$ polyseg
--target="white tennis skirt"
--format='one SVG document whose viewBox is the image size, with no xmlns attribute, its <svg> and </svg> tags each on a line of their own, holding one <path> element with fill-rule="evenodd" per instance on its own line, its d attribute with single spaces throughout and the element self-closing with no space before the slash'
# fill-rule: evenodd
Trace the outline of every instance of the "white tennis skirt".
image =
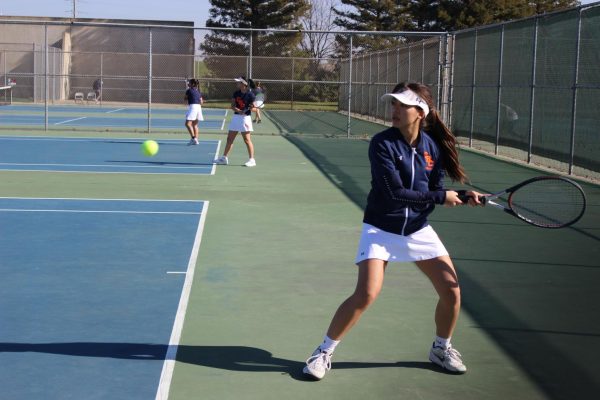
<svg viewBox="0 0 600 400">
<path fill-rule="evenodd" d="M 429 225 L 410 235 L 404 236 L 384 231 L 369 224 L 364 223 L 355 262 L 358 263 L 367 259 L 378 259 L 393 262 L 411 262 L 431 259 L 442 256 L 447 256 L 448 252 L 436 233 L 433 228 Z"/>
<path fill-rule="evenodd" d="M 236 132 L 253 132 L 253 127 L 252 120 L 251 116 L 236 114 L 234 114 L 229 125 L 228 130 Z"/>
<path fill-rule="evenodd" d="M 196 121 L 194 120 L 202 121 L 204 120 L 201 105 L 199 104 L 190 104 L 186 115 L 186 120 L 191 121 Z"/>
</svg>

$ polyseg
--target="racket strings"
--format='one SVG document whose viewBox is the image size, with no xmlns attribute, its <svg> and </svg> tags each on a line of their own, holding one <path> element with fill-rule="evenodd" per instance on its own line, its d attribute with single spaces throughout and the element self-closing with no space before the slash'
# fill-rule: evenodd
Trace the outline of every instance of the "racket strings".
<svg viewBox="0 0 600 400">
<path fill-rule="evenodd" d="M 514 212 L 527 221 L 536 225 L 546 227 L 559 227 L 566 226 L 574 222 L 580 218 L 585 208 L 585 196 L 579 187 L 567 180 L 553 178 L 534 181 L 520 188 L 513 193 L 510 198 L 510 205 Z"/>
</svg>

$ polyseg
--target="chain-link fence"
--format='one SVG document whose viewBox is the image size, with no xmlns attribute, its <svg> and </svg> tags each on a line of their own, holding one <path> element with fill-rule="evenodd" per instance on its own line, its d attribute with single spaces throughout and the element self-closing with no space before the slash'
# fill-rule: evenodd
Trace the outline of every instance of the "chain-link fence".
<svg viewBox="0 0 600 400">
<path fill-rule="evenodd" d="M 597 128 L 599 120 L 600 96 L 600 4 L 503 24 L 458 32 L 454 36 L 453 50 L 451 123 L 455 133 L 461 137 L 466 145 L 488 152 L 552 168 L 564 172 L 597 178 L 600 171 L 600 138 Z"/>
<path fill-rule="evenodd" d="M 589 176 L 600 171 L 600 143 L 595 128 L 600 99 L 600 5 L 596 4 L 519 21 L 451 33 L 363 32 L 343 32 L 193 28 L 191 23 L 160 25 L 131 25 L 93 21 L 19 21 L 5 16 L 0 20 L 0 70 L 0 86 L 16 80 L 12 93 L 14 103 L 38 105 L 36 117 L 16 108 L 13 116 L 4 107 L 0 107 L 0 128 L 20 126 L 30 129 L 124 129 L 145 131 L 182 129 L 179 123 L 168 124 L 154 119 L 159 115 L 164 118 L 166 113 L 152 113 L 155 109 L 181 107 L 187 79 L 194 77 L 200 80 L 206 107 L 228 109 L 235 86 L 231 78 L 244 75 L 260 82 L 266 93 L 266 113 L 272 124 L 273 133 L 317 133 L 322 135 L 363 137 L 381 130 L 381 124 L 390 122 L 390 111 L 379 99 L 400 81 L 420 81 L 430 86 L 438 109 L 464 145 L 571 173 Z M 92 119 L 66 118 L 64 106 L 76 103 L 106 108 L 106 113 L 128 107 L 136 108 L 143 126 L 130 129 L 127 125 L 98 120 L 95 127 L 87 125 Z M 382 50 L 367 53 L 365 43 Z M 175 110 L 169 118 L 180 119 L 183 112 Z M 102 113 L 90 106 L 89 113 Z"/>
</svg>

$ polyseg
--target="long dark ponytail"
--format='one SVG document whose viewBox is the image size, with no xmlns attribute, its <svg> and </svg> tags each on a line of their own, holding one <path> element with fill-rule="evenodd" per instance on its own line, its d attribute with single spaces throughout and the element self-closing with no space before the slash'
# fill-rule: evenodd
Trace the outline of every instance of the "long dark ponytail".
<svg viewBox="0 0 600 400">
<path fill-rule="evenodd" d="M 408 83 L 404 82 L 394 86 L 393 93 L 401 92 L 404 90 L 409 89 L 416 93 L 426 102 L 429 107 L 430 111 L 426 118 L 421 122 L 421 128 L 429 134 L 435 141 L 441 149 L 443 164 L 448 176 L 453 180 L 463 183 L 468 179 L 466 174 L 460 163 L 457 148 L 457 142 L 454 135 L 441 119 L 437 110 L 434 106 L 433 99 L 430 89 L 427 86 L 420 83 Z"/>
</svg>

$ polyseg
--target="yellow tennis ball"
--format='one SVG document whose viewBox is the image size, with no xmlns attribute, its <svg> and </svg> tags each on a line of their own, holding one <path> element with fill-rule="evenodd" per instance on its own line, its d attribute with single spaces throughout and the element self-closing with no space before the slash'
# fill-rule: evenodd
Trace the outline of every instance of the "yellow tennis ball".
<svg viewBox="0 0 600 400">
<path fill-rule="evenodd" d="M 157 142 L 153 140 L 147 140 L 142 143 L 141 148 L 142 153 L 146 156 L 152 157 L 153 156 L 157 154 L 159 150 L 159 146 Z"/>
</svg>

